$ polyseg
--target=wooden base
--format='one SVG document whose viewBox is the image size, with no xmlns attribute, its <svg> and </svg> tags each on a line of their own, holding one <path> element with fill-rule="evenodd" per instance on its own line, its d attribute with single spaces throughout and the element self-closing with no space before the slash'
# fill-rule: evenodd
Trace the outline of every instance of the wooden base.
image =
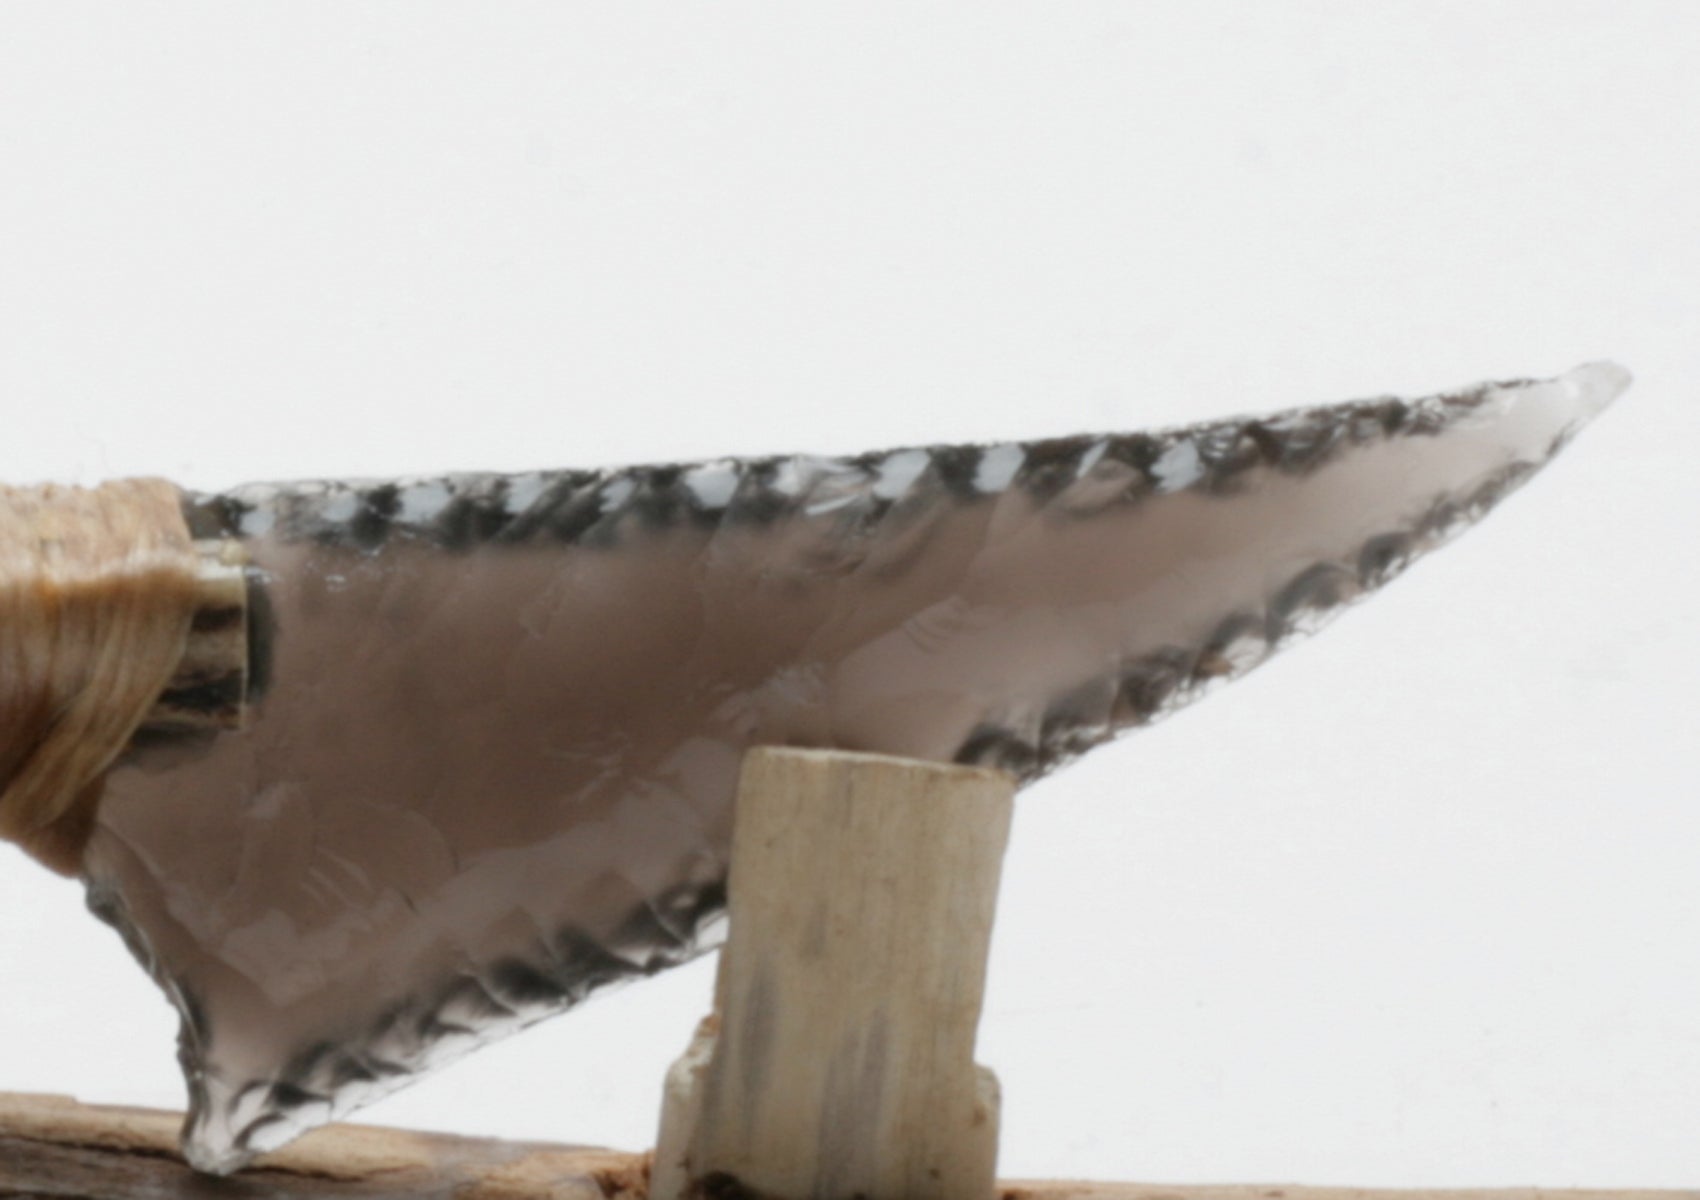
<svg viewBox="0 0 1700 1200">
<path fill-rule="evenodd" d="M 0 1093 L 0 1200 L 214 1200 L 319 1200 L 330 1197 L 410 1200 L 646 1200 L 650 1157 L 606 1150 L 479 1139 L 356 1126 L 336 1126 L 309 1135 L 230 1180 L 209 1179 L 192 1173 L 175 1150 L 181 1115 L 154 1110 L 83 1105 L 67 1097 Z M 997 1190 L 997 1200 L 1700 1200 L 1700 1190 L 1409 1190 L 1251 1185 L 1218 1186 L 1004 1181 Z"/>
<path fill-rule="evenodd" d="M 84 1105 L 63 1096 L 0 1093 L 0 1199 L 50 1197 L 60 1200 L 166 1200 L 241 1197 L 245 1200 L 317 1200 L 334 1197 L 400 1200 L 639 1200 L 647 1193 L 648 1157 L 595 1149 L 478 1139 L 349 1125 L 314 1131 L 232 1179 L 213 1179 L 191 1171 L 176 1148 L 182 1115 L 155 1110 Z"/>
</svg>

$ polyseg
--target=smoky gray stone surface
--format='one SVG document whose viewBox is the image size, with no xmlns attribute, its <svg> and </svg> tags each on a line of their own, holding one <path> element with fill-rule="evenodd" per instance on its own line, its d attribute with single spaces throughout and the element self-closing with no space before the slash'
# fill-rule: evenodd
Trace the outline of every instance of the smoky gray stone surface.
<svg viewBox="0 0 1700 1200">
<path fill-rule="evenodd" d="M 631 468 L 249 486 L 189 499 L 196 534 L 242 539 L 255 569 L 257 692 L 246 727 L 209 739 L 141 746 L 113 772 L 85 869 L 91 907 L 119 929 L 183 1015 L 181 1051 L 192 1103 L 184 1145 L 195 1166 L 224 1172 L 481 1044 L 571 1006 L 593 991 L 660 971 L 716 944 L 739 759 L 752 744 L 804 745 L 995 765 L 1028 782 L 1122 732 L 1169 713 L 1317 627 L 1482 516 L 1534 472 L 1628 383 L 1621 368 L 1596 363 L 1551 381 L 1511 381 L 1416 400 L 1376 399 L 1143 434 L 1070 437 L 1032 443 L 899 449 L 846 458 L 796 456 Z"/>
</svg>

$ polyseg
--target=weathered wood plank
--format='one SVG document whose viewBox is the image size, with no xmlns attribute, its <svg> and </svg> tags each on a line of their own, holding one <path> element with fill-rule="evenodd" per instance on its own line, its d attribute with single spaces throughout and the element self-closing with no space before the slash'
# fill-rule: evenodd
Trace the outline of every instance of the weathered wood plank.
<svg viewBox="0 0 1700 1200">
<path fill-rule="evenodd" d="M 42 1197 L 58 1200 L 314 1200 L 339 1197 L 384 1200 L 643 1200 L 647 1196 L 648 1156 L 595 1149 L 500 1141 L 356 1126 L 336 1126 L 313 1133 L 235 1177 L 221 1180 L 194 1175 L 177 1155 L 175 1142 L 182 1115 L 154 1110 L 85 1105 L 67 1097 L 0 1093 L 0 1200 Z M 1413 1190 L 1273 1185 L 1177 1185 L 1004 1181 L 997 1200 L 1700 1200 L 1700 1190 L 1573 1190 L 1543 1189 Z"/>
<path fill-rule="evenodd" d="M 247 1200 L 323 1200 L 339 1196 L 367 1200 L 636 1200 L 647 1188 L 645 1157 L 602 1150 L 478 1139 L 358 1126 L 336 1126 L 311 1133 L 234 1178 L 214 1179 L 191 1172 L 176 1149 L 182 1115 L 152 1110 L 84 1105 L 64 1096 L 0 1094 L 0 1200 L 44 1196 L 62 1200 L 200 1200 L 211 1197 L 238 1197 Z"/>
</svg>

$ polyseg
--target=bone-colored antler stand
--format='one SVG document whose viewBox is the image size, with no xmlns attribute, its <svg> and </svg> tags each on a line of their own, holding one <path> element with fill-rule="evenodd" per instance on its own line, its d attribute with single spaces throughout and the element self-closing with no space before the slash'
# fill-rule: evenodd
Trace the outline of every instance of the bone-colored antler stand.
<svg viewBox="0 0 1700 1200">
<path fill-rule="evenodd" d="M 730 875 L 730 935 L 719 966 L 715 1009 L 668 1077 L 651 1194 L 654 1200 L 741 1194 L 785 1200 L 987 1200 L 994 1195 L 999 1103 L 996 1077 L 972 1061 L 996 897 L 1012 811 L 1013 783 L 998 772 L 867 755 L 765 748 L 747 756 L 740 787 Z"/>
</svg>

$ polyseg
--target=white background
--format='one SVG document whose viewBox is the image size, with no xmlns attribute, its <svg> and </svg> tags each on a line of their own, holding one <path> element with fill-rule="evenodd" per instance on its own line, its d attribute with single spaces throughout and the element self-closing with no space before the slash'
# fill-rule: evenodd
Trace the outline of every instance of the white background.
<svg viewBox="0 0 1700 1200">
<path fill-rule="evenodd" d="M 1700 811 L 1694 742 L 1700 419 L 1700 3 L 746 5 L 51 3 L 0 6 L 0 477 L 15 482 L 157 472 L 201 488 L 260 478 L 541 467 L 1098 430 L 1562 370 L 1607 355 L 1638 373 L 1631 394 L 1495 518 L 1316 640 L 1173 721 L 1103 751 L 1025 796 L 1009 860 L 980 1057 L 1003 1076 L 1007 1175 L 1402 1184 L 1693 1185 L 1700 1181 Z M 0 849 L 0 1087 L 174 1106 L 181 1102 L 168 1007 L 68 883 Z M 662 1073 L 707 1005 L 712 963 L 698 962 L 484 1052 L 366 1113 L 381 1122 L 638 1147 L 651 1141 Z"/>
</svg>

